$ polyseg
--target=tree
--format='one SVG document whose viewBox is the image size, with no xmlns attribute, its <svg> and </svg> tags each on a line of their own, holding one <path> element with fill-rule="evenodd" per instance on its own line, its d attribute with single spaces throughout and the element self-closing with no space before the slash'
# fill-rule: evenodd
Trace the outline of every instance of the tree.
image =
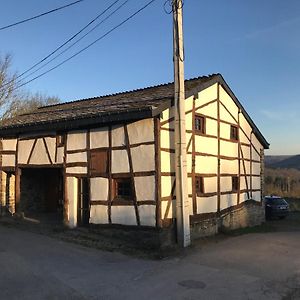
<svg viewBox="0 0 300 300">
<path fill-rule="evenodd" d="M 28 113 L 41 106 L 46 105 L 54 104 L 59 102 L 59 99 L 56 97 L 50 97 L 39 93 L 33 94 L 20 89 L 18 87 L 17 73 L 12 73 L 10 69 L 11 69 L 12 58 L 11 55 L 5 55 L 4 58 L 0 57 L 0 121 L 4 119 L 14 117 L 24 113 Z"/>
</svg>

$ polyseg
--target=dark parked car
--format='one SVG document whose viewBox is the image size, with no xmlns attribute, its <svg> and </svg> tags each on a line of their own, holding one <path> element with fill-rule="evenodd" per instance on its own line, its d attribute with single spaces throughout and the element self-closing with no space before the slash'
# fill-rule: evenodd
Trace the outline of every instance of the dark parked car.
<svg viewBox="0 0 300 300">
<path fill-rule="evenodd" d="M 286 217 L 288 215 L 289 211 L 289 206 L 285 199 L 280 197 L 274 196 L 266 196 L 265 199 L 265 208 L 266 218 L 268 219 L 274 217 L 278 217 L 282 219 Z"/>
</svg>

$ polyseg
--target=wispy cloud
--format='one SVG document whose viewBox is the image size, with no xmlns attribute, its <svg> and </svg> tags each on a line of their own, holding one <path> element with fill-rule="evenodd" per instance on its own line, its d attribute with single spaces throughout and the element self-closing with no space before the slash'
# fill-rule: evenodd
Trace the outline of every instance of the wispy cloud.
<svg viewBox="0 0 300 300">
<path fill-rule="evenodd" d="M 271 120 L 276 121 L 283 121 L 290 120 L 290 121 L 297 118 L 297 113 L 292 111 L 287 111 L 289 112 L 283 111 L 268 110 L 264 109 L 265 110 L 260 110 L 260 113 L 265 117 Z"/>
</svg>

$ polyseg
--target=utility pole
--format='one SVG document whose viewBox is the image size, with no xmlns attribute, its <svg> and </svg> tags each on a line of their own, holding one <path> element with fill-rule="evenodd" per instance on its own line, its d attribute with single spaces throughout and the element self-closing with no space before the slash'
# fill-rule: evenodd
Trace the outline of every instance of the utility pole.
<svg viewBox="0 0 300 300">
<path fill-rule="evenodd" d="M 176 214 L 177 236 L 178 244 L 183 247 L 189 246 L 191 242 L 190 237 L 189 203 L 187 188 L 187 171 L 186 148 L 186 137 L 185 114 L 185 98 L 184 75 L 184 62 L 183 39 L 182 12 L 183 0 L 172 0 L 173 22 L 173 49 L 174 71 L 174 85 L 175 89 L 174 94 L 175 131 L 175 157 L 176 179 Z"/>
</svg>

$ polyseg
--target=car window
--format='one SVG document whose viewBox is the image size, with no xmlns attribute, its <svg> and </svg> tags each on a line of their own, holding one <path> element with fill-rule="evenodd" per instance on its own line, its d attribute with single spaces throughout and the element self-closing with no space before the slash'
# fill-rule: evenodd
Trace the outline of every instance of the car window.
<svg viewBox="0 0 300 300">
<path fill-rule="evenodd" d="M 266 202 L 267 204 L 280 205 L 287 205 L 287 201 L 286 203 L 285 199 L 281 198 L 266 198 Z"/>
</svg>

